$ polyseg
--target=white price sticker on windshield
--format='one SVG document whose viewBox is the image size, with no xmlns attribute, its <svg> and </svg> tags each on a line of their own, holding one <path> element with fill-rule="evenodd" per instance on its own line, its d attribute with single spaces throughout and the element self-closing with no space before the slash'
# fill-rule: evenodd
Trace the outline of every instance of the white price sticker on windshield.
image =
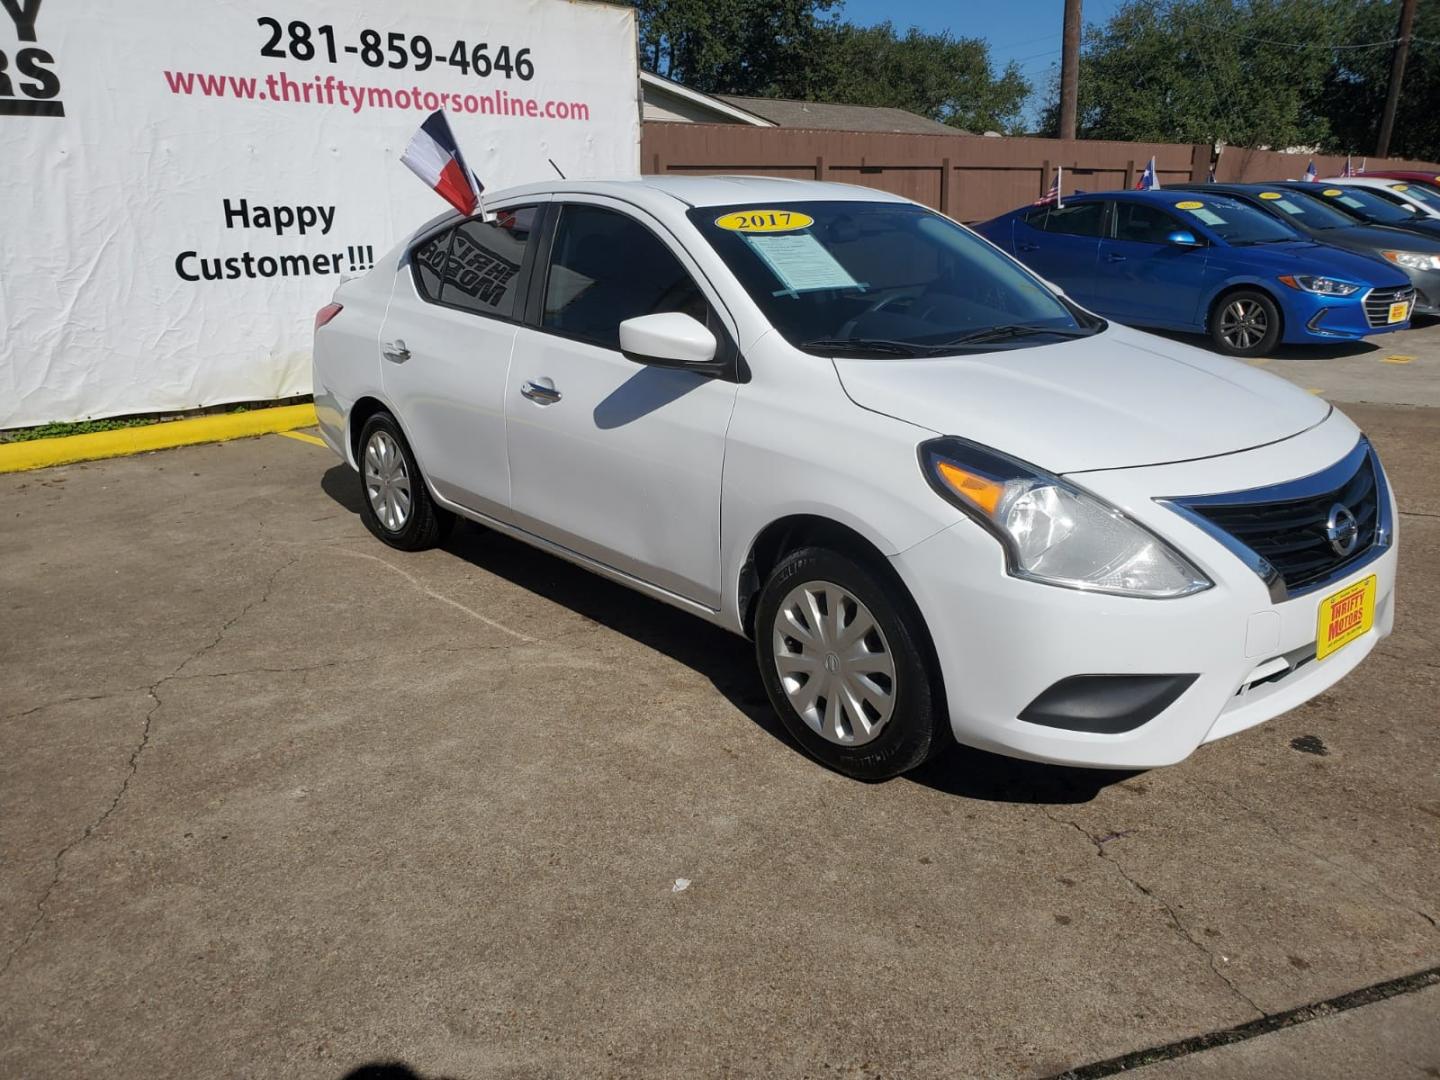
<svg viewBox="0 0 1440 1080">
<path fill-rule="evenodd" d="M 781 233 L 777 234 L 742 234 L 744 240 L 760 257 L 788 291 L 795 293 L 836 288 L 860 288 L 859 284 L 821 243 L 810 233 Z"/>
</svg>

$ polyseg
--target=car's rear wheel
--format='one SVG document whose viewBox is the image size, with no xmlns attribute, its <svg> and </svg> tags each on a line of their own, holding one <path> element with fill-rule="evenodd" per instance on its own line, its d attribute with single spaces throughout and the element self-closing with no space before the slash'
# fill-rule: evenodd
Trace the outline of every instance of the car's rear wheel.
<svg viewBox="0 0 1440 1080">
<path fill-rule="evenodd" d="M 1210 318 L 1210 336 L 1217 349 L 1226 355 L 1242 357 L 1260 356 L 1272 350 L 1278 341 L 1282 330 L 1280 313 L 1273 299 L 1260 290 L 1236 290 L 1224 296 L 1217 302 Z"/>
<path fill-rule="evenodd" d="M 942 699 L 929 657 L 928 640 L 918 611 L 903 590 L 868 566 L 826 549 L 812 547 L 791 552 L 773 571 L 759 596 L 755 632 L 758 662 L 768 697 L 790 733 L 810 755 L 844 775 L 867 780 L 887 779 L 917 767 L 945 744 Z"/>
<path fill-rule="evenodd" d="M 385 543 L 400 550 L 417 551 L 435 546 L 447 535 L 453 524 L 453 515 L 436 505 L 430 495 L 411 450 L 398 424 L 389 413 L 380 412 L 369 418 L 363 427 L 359 442 L 359 454 L 362 520 L 373 534 Z"/>
</svg>

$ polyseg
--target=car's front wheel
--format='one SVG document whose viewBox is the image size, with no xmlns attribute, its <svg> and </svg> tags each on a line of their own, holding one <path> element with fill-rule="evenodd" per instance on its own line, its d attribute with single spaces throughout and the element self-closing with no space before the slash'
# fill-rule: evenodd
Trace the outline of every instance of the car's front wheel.
<svg viewBox="0 0 1440 1080">
<path fill-rule="evenodd" d="M 408 443 L 394 418 L 382 411 L 370 417 L 362 429 L 359 444 L 359 454 L 362 520 L 374 535 L 388 545 L 405 551 L 420 551 L 434 546 L 444 539 L 453 524 L 453 515 L 434 504 Z"/>
<path fill-rule="evenodd" d="M 1217 349 L 1227 355 L 1241 357 L 1262 356 L 1272 350 L 1278 342 L 1282 329 L 1279 309 L 1272 298 L 1259 290 L 1246 289 L 1229 293 L 1218 301 L 1210 318 L 1210 335 Z"/>
<path fill-rule="evenodd" d="M 899 586 L 871 568 L 832 551 L 813 547 L 792 552 L 773 570 L 759 597 L 755 630 L 758 663 L 767 694 L 789 732 L 810 755 L 844 775 L 866 780 L 883 780 L 915 768 L 945 745 L 943 698 L 929 658 L 928 640 L 918 611 Z"/>
</svg>

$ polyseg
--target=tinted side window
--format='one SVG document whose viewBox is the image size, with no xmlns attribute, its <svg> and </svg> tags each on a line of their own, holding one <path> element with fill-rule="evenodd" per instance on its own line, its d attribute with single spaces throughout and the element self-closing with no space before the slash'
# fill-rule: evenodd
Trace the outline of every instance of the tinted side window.
<svg viewBox="0 0 1440 1080">
<path fill-rule="evenodd" d="M 509 318 L 516 314 L 516 289 L 525 251 L 531 237 L 536 215 L 535 207 L 499 212 L 492 223 L 473 218 L 454 229 L 440 299 L 442 303 L 483 314 Z"/>
<path fill-rule="evenodd" d="M 411 256 L 417 290 L 423 298 L 432 301 L 438 300 L 448 252 L 453 230 L 446 230 L 424 242 L 413 250 Z"/>
<path fill-rule="evenodd" d="M 543 326 L 608 348 L 619 349 L 618 324 L 632 317 L 661 312 L 682 311 L 705 323 L 709 305 L 689 274 L 665 245 L 644 226 L 620 213 L 597 207 L 573 204 L 563 207 L 553 242 L 544 300 Z"/>
<path fill-rule="evenodd" d="M 1091 201 L 1057 208 L 1051 206 L 1043 218 L 1030 220 L 1030 224 L 1044 231 L 1068 235 L 1100 237 L 1105 203 L 1101 201 Z"/>
<path fill-rule="evenodd" d="M 1140 203 L 1116 202 L 1112 233 L 1115 239 L 1127 241 L 1160 244 L 1165 243 L 1169 234 L 1182 228 L 1179 222 L 1164 210 Z"/>
</svg>

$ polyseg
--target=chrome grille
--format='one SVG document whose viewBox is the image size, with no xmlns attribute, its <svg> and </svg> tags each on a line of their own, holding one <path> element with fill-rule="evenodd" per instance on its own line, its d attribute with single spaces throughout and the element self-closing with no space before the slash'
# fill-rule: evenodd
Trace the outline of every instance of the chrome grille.
<svg viewBox="0 0 1440 1080">
<path fill-rule="evenodd" d="M 1412 286 L 1390 288 L 1378 288 L 1370 291 L 1363 302 L 1368 324 L 1372 327 L 1383 327 L 1389 325 L 1389 312 L 1391 304 L 1402 301 L 1409 302 L 1413 306 L 1417 290 Z"/>
<path fill-rule="evenodd" d="M 1388 491 L 1380 465 L 1367 440 L 1362 439 L 1350 454 L 1330 468 L 1303 479 L 1269 487 L 1200 497 L 1162 500 L 1240 555 L 1271 587 L 1276 600 L 1312 591 L 1353 571 L 1388 546 L 1392 532 Z M 1327 533 L 1333 509 L 1341 505 L 1354 515 L 1358 536 L 1352 551 L 1338 550 Z"/>
</svg>

